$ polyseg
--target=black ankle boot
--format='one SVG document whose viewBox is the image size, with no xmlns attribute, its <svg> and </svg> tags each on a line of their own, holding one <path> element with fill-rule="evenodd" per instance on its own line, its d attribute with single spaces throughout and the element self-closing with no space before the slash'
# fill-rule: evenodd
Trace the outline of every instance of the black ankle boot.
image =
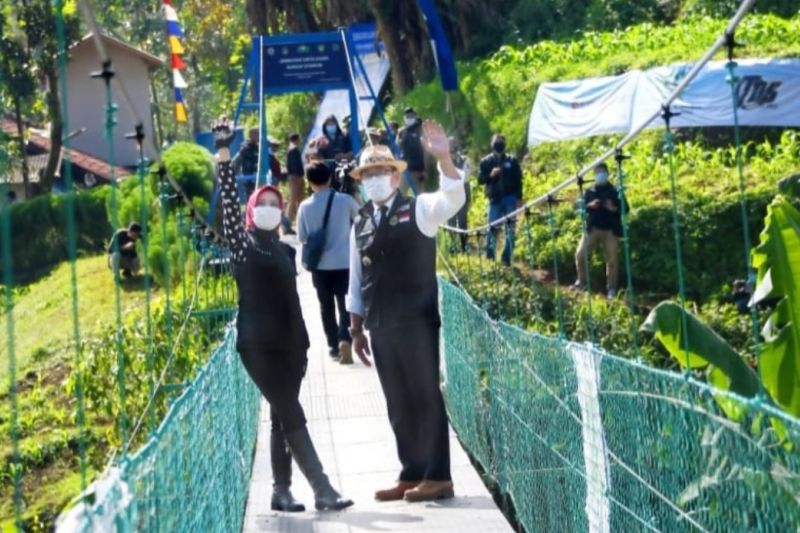
<svg viewBox="0 0 800 533">
<path fill-rule="evenodd" d="M 352 500 L 342 498 L 340 494 L 331 486 L 327 476 L 324 472 L 307 430 L 304 426 L 303 428 L 286 435 L 286 441 L 298 465 L 314 491 L 315 499 L 315 506 L 317 510 L 340 510 L 353 505 Z"/>
<path fill-rule="evenodd" d="M 270 450 L 272 469 L 274 482 L 271 503 L 271 509 L 275 511 L 296 512 L 300 512 L 305 511 L 305 506 L 294 498 L 290 490 L 291 480 L 291 456 L 287 447 L 283 434 L 273 430 L 271 433 L 271 452 Z"/>
</svg>

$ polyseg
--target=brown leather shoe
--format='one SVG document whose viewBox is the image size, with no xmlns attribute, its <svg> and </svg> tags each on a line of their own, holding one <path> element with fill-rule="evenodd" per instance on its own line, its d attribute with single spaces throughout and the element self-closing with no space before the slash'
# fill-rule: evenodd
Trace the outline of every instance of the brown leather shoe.
<svg viewBox="0 0 800 533">
<path fill-rule="evenodd" d="M 375 492 L 375 499 L 379 501 L 389 501 L 402 500 L 406 492 L 407 491 L 414 488 L 422 482 L 416 481 L 398 481 L 396 486 L 388 489 L 379 490 Z"/>
<path fill-rule="evenodd" d="M 414 488 L 406 491 L 403 498 L 408 502 L 415 502 L 430 501 L 453 498 L 454 496 L 454 486 L 452 481 L 436 481 L 426 480 Z"/>
</svg>

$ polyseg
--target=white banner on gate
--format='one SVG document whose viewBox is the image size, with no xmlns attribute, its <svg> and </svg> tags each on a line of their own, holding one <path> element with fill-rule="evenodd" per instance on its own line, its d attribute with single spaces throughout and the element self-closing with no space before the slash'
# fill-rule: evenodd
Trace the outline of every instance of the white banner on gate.
<svg viewBox="0 0 800 533">
<path fill-rule="evenodd" d="M 677 64 L 643 71 L 635 70 L 620 76 L 542 84 L 536 96 L 529 124 L 528 145 L 611 133 L 627 133 L 650 119 L 660 108 L 662 103 L 692 68 L 690 64 Z M 745 126 L 767 126 L 800 127 L 800 60 L 743 59 L 738 61 L 736 70 L 739 123 Z M 672 105 L 672 111 L 681 114 L 673 118 L 672 124 L 677 127 L 733 126 L 733 114 L 731 88 L 727 81 L 728 72 L 725 62 L 709 62 Z M 664 123 L 658 118 L 648 127 L 661 127 Z"/>
</svg>

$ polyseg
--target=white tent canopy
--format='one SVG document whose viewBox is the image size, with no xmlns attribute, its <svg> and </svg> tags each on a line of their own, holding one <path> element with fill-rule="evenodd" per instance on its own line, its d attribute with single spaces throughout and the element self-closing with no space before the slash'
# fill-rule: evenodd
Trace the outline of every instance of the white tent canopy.
<svg viewBox="0 0 800 533">
<path fill-rule="evenodd" d="M 617 76 L 543 84 L 539 87 L 530 118 L 527 144 L 534 145 L 546 142 L 580 138 L 599 134 L 626 133 L 639 127 L 657 112 L 666 98 L 691 69 L 691 64 L 676 64 L 643 71 L 636 70 Z M 739 61 L 736 69 L 740 124 L 746 126 L 769 126 L 800 127 L 800 60 L 747 59 Z M 725 62 L 709 62 L 672 105 L 672 112 L 681 114 L 672 119 L 672 126 L 679 127 L 733 126 L 733 110 L 731 88 L 727 81 L 728 72 Z M 656 120 L 648 127 L 662 127 L 664 121 Z"/>
</svg>

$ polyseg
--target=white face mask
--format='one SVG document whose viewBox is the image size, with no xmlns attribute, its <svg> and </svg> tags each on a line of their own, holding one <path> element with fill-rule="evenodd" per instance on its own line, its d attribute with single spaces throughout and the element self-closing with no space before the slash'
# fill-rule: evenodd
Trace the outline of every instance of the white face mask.
<svg viewBox="0 0 800 533">
<path fill-rule="evenodd" d="M 405 117 L 404 118 L 404 122 L 406 126 L 412 126 L 416 123 L 417 119 L 415 117 L 411 116 L 407 116 Z"/>
<path fill-rule="evenodd" d="M 253 211 L 253 221 L 257 228 L 261 230 L 270 231 L 275 230 L 281 222 L 282 216 L 282 212 L 279 208 L 272 206 L 256 206 Z"/>
<path fill-rule="evenodd" d="M 383 202 L 389 198 L 393 194 L 394 190 L 391 183 L 391 174 L 384 174 L 365 179 L 362 183 L 369 198 L 374 202 Z"/>
<path fill-rule="evenodd" d="M 595 175 L 595 180 L 597 184 L 605 184 L 608 182 L 609 176 L 607 172 L 601 172 L 603 171 L 599 172 Z"/>
</svg>

